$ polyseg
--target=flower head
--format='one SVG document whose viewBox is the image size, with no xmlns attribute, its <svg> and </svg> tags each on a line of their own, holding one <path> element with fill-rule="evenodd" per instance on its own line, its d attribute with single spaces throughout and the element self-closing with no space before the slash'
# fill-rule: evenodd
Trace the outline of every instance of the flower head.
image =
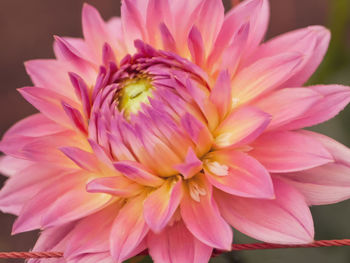
<svg viewBox="0 0 350 263">
<path fill-rule="evenodd" d="M 268 20 L 268 0 L 246 0 L 225 15 L 221 0 L 147 0 L 122 0 L 122 16 L 104 22 L 93 6 L 83 5 L 83 39 L 55 37 L 54 49 L 57 59 L 28 61 L 25 66 L 35 86 L 20 89 L 20 93 L 41 112 L 15 124 L 5 135 L 0 145 L 6 156 L 1 158 L 0 171 L 10 177 L 0 193 L 0 209 L 18 215 L 13 228 L 14 234 L 39 228 L 43 230 L 34 250 L 62 250 L 68 262 L 121 262 L 147 249 L 155 262 L 208 262 L 213 249 L 230 250 L 233 234 L 231 227 L 262 241 L 287 244 L 311 243 L 314 236 L 313 222 L 308 206 L 338 202 L 350 197 L 350 150 L 325 136 L 301 129 L 326 121 L 342 110 L 350 100 L 350 88 L 338 85 L 301 87 L 316 69 L 325 54 L 329 40 L 329 32 L 320 25 L 301 29 L 262 43 Z"/>
</svg>

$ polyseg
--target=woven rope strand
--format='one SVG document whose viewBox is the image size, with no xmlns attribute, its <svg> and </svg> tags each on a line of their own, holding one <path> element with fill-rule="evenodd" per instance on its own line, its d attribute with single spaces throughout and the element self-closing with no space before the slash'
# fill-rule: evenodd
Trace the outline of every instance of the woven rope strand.
<svg viewBox="0 0 350 263">
<path fill-rule="evenodd" d="M 333 247 L 350 246 L 350 239 L 343 239 L 341 240 L 325 240 L 315 241 L 314 243 L 301 245 L 287 245 L 264 243 L 238 244 L 232 244 L 232 251 L 255 250 L 278 249 L 295 248 L 304 248 L 327 247 Z M 0 252 L 0 258 L 4 258 L 11 259 L 20 258 L 24 259 L 33 258 L 59 258 L 63 256 L 63 252 Z M 217 251 L 216 255 L 223 253 L 222 251 Z"/>
<path fill-rule="evenodd" d="M 63 256 L 63 253 L 61 252 L 0 252 L 0 258 L 13 259 L 20 258 L 20 259 L 39 258 L 59 258 Z"/>
</svg>

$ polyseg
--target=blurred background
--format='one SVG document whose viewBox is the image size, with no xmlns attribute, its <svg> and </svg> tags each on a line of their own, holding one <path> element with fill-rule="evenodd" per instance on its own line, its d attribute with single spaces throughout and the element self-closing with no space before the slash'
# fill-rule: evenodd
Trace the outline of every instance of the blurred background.
<svg viewBox="0 0 350 263">
<path fill-rule="evenodd" d="M 80 21 L 82 2 L 88 2 L 98 8 L 105 19 L 120 14 L 120 0 L 62 0 L 58 1 L 48 0 L 0 0 L 0 98 L 0 136 L 15 122 L 35 112 L 34 108 L 20 96 L 16 89 L 31 84 L 30 80 L 24 70 L 23 62 L 30 59 L 53 57 L 52 47 L 53 35 L 70 36 L 81 36 L 81 25 Z M 338 83 L 350 85 L 350 0 L 271 0 L 271 20 L 267 38 L 298 28 L 316 24 L 323 25 L 331 29 L 333 36 L 329 51 L 322 65 L 310 81 L 310 84 L 323 83 Z M 350 262 L 350 248 L 313 248 L 311 249 L 297 249 L 242 252 L 231 253 L 219 256 L 210 262 L 217 263 L 233 262 L 238 263 L 302 263 L 311 262 L 326 263 L 330 262 L 339 263 Z M 335 205 L 312 207 L 316 231 L 316 239 L 335 239 L 350 238 L 350 200 Z M 27 251 L 34 245 L 38 232 L 32 232 L 11 236 L 11 229 L 15 216 L 0 213 L 0 251 Z M 350 106 L 336 118 L 313 129 L 334 138 L 350 147 Z M 235 243 L 255 242 L 239 233 L 235 234 Z M 0 262 L 23 262 L 23 260 L 0 260 Z M 0 176 L 0 187 L 7 178 Z M 230 0 L 226 0 L 225 7 L 230 8 Z"/>
</svg>

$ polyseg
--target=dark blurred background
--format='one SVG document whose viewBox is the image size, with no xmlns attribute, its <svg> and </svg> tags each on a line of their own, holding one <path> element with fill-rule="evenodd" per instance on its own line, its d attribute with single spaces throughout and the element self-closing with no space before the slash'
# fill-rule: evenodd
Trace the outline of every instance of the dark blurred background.
<svg viewBox="0 0 350 263">
<path fill-rule="evenodd" d="M 50 0 L 0 0 L 0 79 L 1 83 L 0 92 L 0 136 L 15 122 L 35 112 L 34 108 L 20 96 L 16 88 L 32 84 L 25 73 L 23 62 L 27 60 L 39 58 L 53 58 L 52 48 L 53 35 L 70 36 L 81 36 L 81 9 L 83 2 L 88 2 L 98 8 L 105 19 L 120 14 L 120 0 L 62 0 L 58 1 Z M 271 0 L 271 22 L 267 38 L 298 28 L 316 24 L 324 25 L 331 29 L 333 37 L 330 48 L 325 60 L 318 71 L 310 81 L 310 84 L 319 83 L 338 83 L 350 85 L 350 0 Z M 301 263 L 312 262 L 326 263 L 330 262 L 339 263 L 350 262 L 350 248 L 314 248 L 312 249 L 296 249 L 265 251 L 241 252 L 226 254 L 212 260 L 217 263 L 233 262 L 240 263 Z M 316 231 L 316 239 L 350 238 L 350 200 L 335 205 L 316 207 L 312 208 Z M 7 214 L 0 214 L 0 251 L 27 251 L 34 245 L 37 236 L 37 232 L 24 233 L 11 237 L 11 227 L 15 217 Z M 314 129 L 328 135 L 350 146 L 350 107 L 334 119 Z M 234 236 L 236 242 L 252 242 L 254 241 L 238 233 Z M 24 262 L 21 260 L 0 260 L 0 262 Z M 227 0 L 224 4 L 228 9 L 231 3 Z M 5 177 L 0 177 L 0 185 L 5 181 Z"/>
</svg>

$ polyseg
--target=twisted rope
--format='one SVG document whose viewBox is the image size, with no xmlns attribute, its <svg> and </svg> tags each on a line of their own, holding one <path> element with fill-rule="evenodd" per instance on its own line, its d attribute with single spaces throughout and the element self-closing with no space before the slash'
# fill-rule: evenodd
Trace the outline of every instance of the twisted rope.
<svg viewBox="0 0 350 263">
<path fill-rule="evenodd" d="M 314 243 L 299 245 L 287 245 L 264 243 L 237 244 L 232 244 L 232 251 L 253 250 L 279 249 L 294 248 L 305 248 L 328 247 L 333 247 L 350 246 L 350 239 L 343 239 L 341 240 L 323 240 L 312 242 Z M 63 257 L 63 252 L 0 252 L 0 258 L 4 258 L 11 259 L 20 258 L 24 259 L 33 258 L 58 258 Z M 224 252 L 224 251 L 214 251 L 214 257 Z"/>
<path fill-rule="evenodd" d="M 63 257 L 63 253 L 61 252 L 0 252 L 0 258 L 13 259 L 20 258 L 20 259 L 39 258 L 58 258 Z"/>
</svg>

